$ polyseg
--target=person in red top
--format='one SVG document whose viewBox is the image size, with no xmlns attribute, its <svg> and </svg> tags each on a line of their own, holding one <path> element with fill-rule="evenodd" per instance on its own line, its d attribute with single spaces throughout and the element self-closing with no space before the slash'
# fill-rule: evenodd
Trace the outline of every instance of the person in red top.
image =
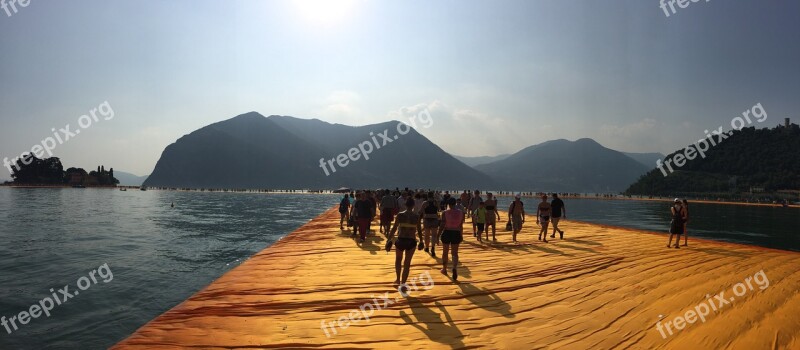
<svg viewBox="0 0 800 350">
<path fill-rule="evenodd" d="M 458 275 L 457 268 L 459 259 L 458 252 L 459 245 L 463 240 L 463 228 L 465 213 L 455 207 L 456 202 L 455 198 L 450 198 L 448 205 L 449 209 L 442 214 L 441 234 L 440 234 L 443 246 L 443 256 L 442 254 L 443 267 L 441 273 L 447 276 L 448 254 L 452 246 L 453 270 L 452 268 L 453 280 L 457 280 Z"/>
</svg>

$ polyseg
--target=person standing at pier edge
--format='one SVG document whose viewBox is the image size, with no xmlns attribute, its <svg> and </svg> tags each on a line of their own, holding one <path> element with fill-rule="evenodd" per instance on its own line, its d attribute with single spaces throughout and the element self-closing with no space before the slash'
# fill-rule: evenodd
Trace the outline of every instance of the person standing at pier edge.
<svg viewBox="0 0 800 350">
<path fill-rule="evenodd" d="M 487 200 L 485 201 L 486 213 L 486 225 L 487 241 L 489 229 L 490 225 L 492 229 L 492 240 L 497 242 L 496 235 L 496 222 L 501 219 L 497 210 L 497 200 L 493 196 L 493 195 L 490 191 L 487 195 Z"/>
<path fill-rule="evenodd" d="M 386 193 L 381 197 L 380 206 L 380 233 L 388 233 L 395 214 L 395 210 L 397 206 L 397 198 Z"/>
<path fill-rule="evenodd" d="M 429 192 L 425 197 L 426 201 L 423 205 L 421 211 L 423 215 L 423 224 L 425 236 L 425 252 L 434 257 L 436 256 L 435 251 L 435 246 L 438 241 L 439 221 L 439 208 L 433 192 Z"/>
<path fill-rule="evenodd" d="M 551 214 L 552 218 L 553 232 L 550 238 L 555 238 L 556 231 L 560 233 L 560 239 L 563 239 L 564 232 L 557 227 L 559 223 L 563 212 L 563 216 L 566 220 L 566 212 L 565 207 L 563 201 L 559 198 L 557 193 L 552 193 L 554 199 L 550 202 L 551 208 Z"/>
<path fill-rule="evenodd" d="M 420 250 L 424 248 L 422 230 L 420 216 L 414 212 L 415 200 L 409 197 L 404 204 L 406 210 L 397 214 L 395 222 L 391 230 L 387 230 L 387 238 L 386 251 L 388 252 L 391 248 L 391 243 L 395 233 L 399 229 L 398 238 L 395 244 L 396 250 L 395 270 L 396 274 L 395 286 L 399 287 L 399 291 L 405 296 L 407 289 L 406 283 L 408 278 L 412 259 L 416 248 Z M 419 236 L 419 241 L 415 240 Z"/>
<path fill-rule="evenodd" d="M 443 263 L 442 274 L 447 275 L 447 270 L 449 250 L 452 248 L 452 252 L 453 268 L 452 272 L 453 280 L 457 280 L 458 275 L 457 268 L 459 259 L 458 252 L 459 245 L 463 240 L 463 227 L 465 214 L 459 210 L 455 208 L 455 199 L 451 198 L 448 204 L 449 209 L 444 212 L 442 216 L 442 231 L 441 236 L 443 248 L 443 253 L 442 257 Z"/>
<path fill-rule="evenodd" d="M 358 193 L 358 199 L 354 205 L 354 214 L 355 212 L 358 226 L 358 230 L 360 235 L 360 242 L 362 243 L 365 241 L 367 233 L 369 229 L 370 223 L 375 215 L 374 210 L 374 206 L 365 193 Z"/>
<path fill-rule="evenodd" d="M 547 244 L 547 235 L 549 224 L 551 212 L 551 206 L 547 199 L 547 195 L 542 195 L 541 198 L 542 200 L 539 204 L 537 208 L 537 224 L 541 225 L 539 236 L 539 240 L 543 240 Z"/>
<path fill-rule="evenodd" d="M 682 207 L 684 214 L 684 221 L 683 228 L 684 242 L 683 246 L 685 247 L 688 246 L 688 236 L 687 225 L 689 220 L 688 205 L 688 201 L 685 199 L 682 200 L 683 205 Z"/>
<path fill-rule="evenodd" d="M 341 214 L 340 221 L 340 229 L 342 230 L 344 229 L 343 224 L 346 220 L 349 220 L 350 202 L 348 194 L 344 194 L 344 198 L 340 201 L 339 210 L 340 216 Z"/>
<path fill-rule="evenodd" d="M 673 206 L 670 209 L 672 217 L 670 224 L 670 234 L 667 246 L 670 249 L 673 235 L 677 236 L 676 242 L 674 248 L 680 248 L 680 237 L 683 232 L 684 226 L 684 213 L 680 199 L 676 198 L 675 197 Z"/>
<path fill-rule="evenodd" d="M 523 223 L 524 225 L 525 220 L 524 203 L 520 199 L 520 194 L 516 194 L 515 199 L 510 205 L 508 213 L 509 219 L 512 223 L 513 231 L 512 236 L 512 240 L 515 244 L 517 241 L 516 236 L 521 230 Z"/>
</svg>

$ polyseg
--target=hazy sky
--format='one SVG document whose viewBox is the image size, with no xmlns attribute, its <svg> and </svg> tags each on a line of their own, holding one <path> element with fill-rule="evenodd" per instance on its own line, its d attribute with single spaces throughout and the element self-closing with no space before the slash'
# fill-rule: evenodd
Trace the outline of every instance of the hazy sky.
<svg viewBox="0 0 800 350">
<path fill-rule="evenodd" d="M 65 165 L 91 169 L 100 164 L 140 175 L 150 174 L 164 147 L 200 127 L 250 111 L 319 119 L 334 123 L 360 125 L 401 118 L 427 107 L 435 121 L 430 128 L 419 130 L 450 153 L 472 156 L 508 153 L 551 139 L 591 137 L 605 146 L 623 151 L 668 153 L 704 136 L 704 130 L 730 125 L 730 120 L 760 101 L 770 117 L 761 126 L 775 126 L 788 116 L 800 121 L 800 1 L 697 1 L 667 17 L 656 0 L 607 1 L 539 0 L 507 1 L 197 1 L 49 1 L 31 0 L 30 5 L 9 16 L 0 9 L 0 157 L 16 157 L 69 123 L 74 133 L 79 117 L 108 100 L 115 118 L 96 122 L 53 151 Z"/>
</svg>

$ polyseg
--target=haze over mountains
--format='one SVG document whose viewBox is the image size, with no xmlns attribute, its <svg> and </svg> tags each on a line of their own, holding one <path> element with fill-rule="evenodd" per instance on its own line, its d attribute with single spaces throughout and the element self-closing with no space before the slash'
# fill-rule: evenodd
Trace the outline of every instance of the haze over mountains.
<svg viewBox="0 0 800 350">
<path fill-rule="evenodd" d="M 539 191 L 600 192 L 623 190 L 650 169 L 625 154 L 606 148 L 591 139 L 573 141 L 555 140 L 528 147 L 514 154 L 489 157 L 453 157 L 413 129 L 404 135 L 398 132 L 398 121 L 356 127 L 284 116 L 265 117 L 258 113 L 252 112 L 204 127 L 182 137 L 164 150 L 150 177 L 144 182 L 144 186 L 162 187 L 217 188 L 267 188 L 274 189 L 293 188 L 326 189 L 342 187 L 368 188 L 406 186 L 412 187 L 458 189 L 466 188 L 503 189 L 521 191 Z M 373 148 L 367 161 L 356 149 L 368 142 Z M 359 154 L 351 159 L 347 153 Z M 320 159 L 324 159 L 325 165 L 321 166 Z"/>
<path fill-rule="evenodd" d="M 537 189 L 545 191 L 590 192 L 615 192 L 625 188 L 649 170 L 644 165 L 617 151 L 606 148 L 591 139 L 586 138 L 573 141 L 560 139 L 546 142 L 528 147 L 502 160 L 475 167 L 510 188 L 521 189 Z"/>
<path fill-rule="evenodd" d="M 398 135 L 397 121 L 357 127 L 328 123 L 315 119 L 310 120 L 279 116 L 264 117 L 255 111 L 207 126 L 181 138 L 165 149 L 152 174 L 145 182 L 144 186 L 167 187 L 217 188 L 268 188 L 273 189 L 296 188 L 324 189 L 343 187 L 393 187 L 402 185 L 437 188 L 471 188 L 478 184 L 485 188 L 495 187 L 495 183 L 490 177 L 460 162 L 411 128 L 405 135 Z M 337 163 L 337 157 L 365 142 L 372 143 L 374 149 L 367 160 L 361 155 L 343 167 Z M 326 164 L 329 177 L 320 165 L 320 159 L 332 160 L 333 166 Z M 386 131 L 389 141 L 377 136 Z"/>
</svg>

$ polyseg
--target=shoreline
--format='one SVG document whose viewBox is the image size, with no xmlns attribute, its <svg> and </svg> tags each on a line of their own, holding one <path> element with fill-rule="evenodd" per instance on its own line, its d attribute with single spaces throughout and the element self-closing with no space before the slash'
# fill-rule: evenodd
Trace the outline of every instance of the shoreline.
<svg viewBox="0 0 800 350">
<path fill-rule="evenodd" d="M 226 273 L 189 298 L 144 325 L 111 349 L 170 349 L 178 347 L 222 348 L 443 348 L 667 348 L 797 348 L 800 344 L 800 323 L 785 320 L 800 311 L 800 298 L 794 297 L 800 286 L 800 253 L 699 239 L 682 249 L 665 249 L 662 233 L 585 223 L 568 220 L 560 225 L 566 232 L 565 240 L 553 239 L 548 243 L 535 241 L 536 225 L 526 225 L 520 235 L 523 244 L 510 244 L 510 232 L 498 231 L 498 242 L 479 243 L 467 234 L 462 246 L 459 284 L 437 272 L 441 262 L 419 251 L 414 256 L 410 277 L 429 270 L 433 288 L 416 290 L 408 297 L 396 297 L 387 307 L 373 311 L 368 321 L 349 323 L 347 327 L 323 328 L 319 325 L 345 319 L 362 304 L 390 292 L 393 297 L 394 255 L 383 252 L 383 235 L 369 236 L 366 243 L 358 245 L 338 228 L 338 214 L 335 206 Z M 706 295 L 728 290 L 761 269 L 770 282 L 764 290 L 757 288 L 704 319 L 662 338 L 656 327 L 681 315 L 706 299 Z"/>
</svg>

